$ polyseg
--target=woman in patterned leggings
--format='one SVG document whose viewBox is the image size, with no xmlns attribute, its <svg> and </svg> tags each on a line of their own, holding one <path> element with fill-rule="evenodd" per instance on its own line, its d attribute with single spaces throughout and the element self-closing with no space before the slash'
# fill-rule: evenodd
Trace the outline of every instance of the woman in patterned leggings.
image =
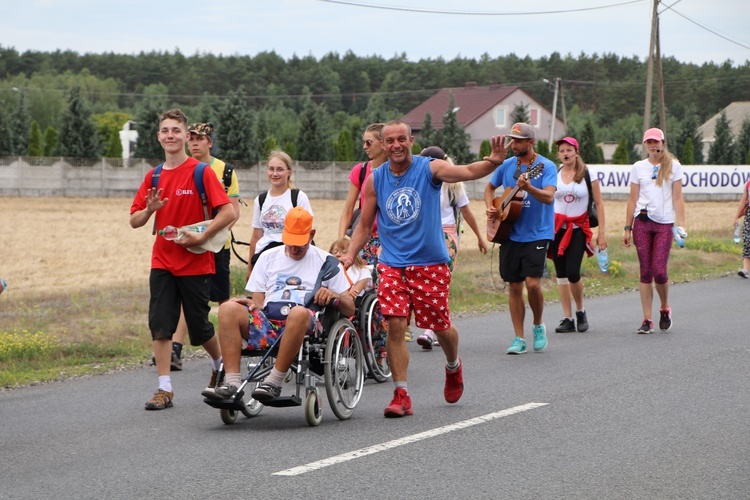
<svg viewBox="0 0 750 500">
<path fill-rule="evenodd" d="M 673 323 L 668 297 L 669 281 L 667 271 L 667 267 L 672 241 L 673 230 L 681 230 L 685 220 L 684 201 L 682 193 L 683 168 L 675 157 L 668 152 L 663 133 L 659 128 L 651 128 L 644 133 L 643 142 L 648 153 L 648 158 L 635 163 L 630 174 L 630 195 L 627 203 L 626 222 L 624 229 L 623 244 L 628 248 L 631 243 L 631 235 L 637 251 L 640 267 L 640 292 L 644 319 L 637 333 L 646 334 L 654 332 L 652 317 L 653 287 L 655 288 L 661 302 L 659 326 L 662 331 L 668 331 Z"/>
<path fill-rule="evenodd" d="M 743 267 L 738 271 L 738 275 L 744 278 L 750 278 L 750 218 L 746 213 L 748 209 L 748 193 L 750 193 L 750 180 L 745 185 L 741 199 L 739 203 L 735 219 L 735 224 L 739 224 L 742 217 L 744 216 L 744 221 L 742 233 L 742 238 L 744 242 L 743 247 Z"/>
</svg>

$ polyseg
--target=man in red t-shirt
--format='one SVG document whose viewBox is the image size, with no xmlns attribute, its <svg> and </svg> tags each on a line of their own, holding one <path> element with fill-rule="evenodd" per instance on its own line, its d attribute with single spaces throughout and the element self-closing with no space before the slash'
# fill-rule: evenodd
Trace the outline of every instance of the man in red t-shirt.
<svg viewBox="0 0 750 500">
<path fill-rule="evenodd" d="M 211 382 L 205 392 L 213 390 L 221 363 L 220 347 L 212 323 L 208 320 L 210 287 L 209 276 L 215 272 L 214 257 L 208 252 L 197 254 L 187 249 L 201 246 L 235 219 L 234 210 L 221 184 L 211 168 L 205 168 L 203 175 L 209 213 L 216 211 L 214 218 L 202 233 L 185 232 L 180 238 L 170 241 L 157 235 L 152 251 L 150 284 L 149 325 L 159 380 L 159 389 L 144 407 L 148 410 L 160 410 L 172 406 L 173 394 L 170 373 L 170 361 L 172 350 L 172 337 L 179 319 L 181 306 L 185 312 L 191 344 L 203 346 L 211 357 L 212 371 Z M 156 213 L 155 228 L 159 230 L 168 225 L 181 227 L 205 220 L 203 207 L 194 179 L 194 171 L 198 161 L 186 155 L 185 145 L 189 136 L 187 119 L 181 110 L 173 109 L 161 114 L 158 139 L 165 152 L 165 159 L 156 190 L 152 185 L 153 168 L 147 173 L 131 205 L 130 225 L 134 228 L 145 226 L 152 214 Z"/>
</svg>

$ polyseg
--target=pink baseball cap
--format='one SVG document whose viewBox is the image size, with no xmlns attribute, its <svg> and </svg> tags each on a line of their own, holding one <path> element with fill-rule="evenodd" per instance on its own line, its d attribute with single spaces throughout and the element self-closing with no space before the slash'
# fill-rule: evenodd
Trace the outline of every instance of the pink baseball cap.
<svg viewBox="0 0 750 500">
<path fill-rule="evenodd" d="M 652 140 L 659 141 L 663 142 L 665 140 L 663 132 L 658 128 L 649 128 L 644 134 L 642 142 L 646 142 L 648 140 Z"/>
<path fill-rule="evenodd" d="M 567 136 L 555 142 L 558 146 L 563 143 L 566 143 L 574 147 L 576 151 L 579 151 L 579 144 L 577 140 L 575 138 Z"/>
</svg>

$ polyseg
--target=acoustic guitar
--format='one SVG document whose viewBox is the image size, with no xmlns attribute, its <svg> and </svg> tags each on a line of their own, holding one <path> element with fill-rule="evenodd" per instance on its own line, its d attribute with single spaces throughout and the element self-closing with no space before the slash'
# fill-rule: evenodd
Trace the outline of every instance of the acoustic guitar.
<svg viewBox="0 0 750 500">
<path fill-rule="evenodd" d="M 497 210 L 497 216 L 492 218 L 488 218 L 487 227 L 487 239 L 491 242 L 501 244 L 508 240 L 513 225 L 518 219 L 521 213 L 523 195 L 518 193 L 520 189 L 518 185 L 506 188 L 502 196 L 493 198 L 493 205 Z M 522 174 L 528 179 L 534 179 L 543 173 L 544 163 L 539 163 Z"/>
</svg>

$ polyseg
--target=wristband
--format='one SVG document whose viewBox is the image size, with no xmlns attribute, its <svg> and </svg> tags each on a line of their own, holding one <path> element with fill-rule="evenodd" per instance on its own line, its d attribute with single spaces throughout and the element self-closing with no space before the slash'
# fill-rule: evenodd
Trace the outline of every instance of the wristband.
<svg viewBox="0 0 750 500">
<path fill-rule="evenodd" d="M 632 226 L 630 225 L 625 225 L 624 228 L 624 230 L 628 231 L 632 231 Z"/>
</svg>

